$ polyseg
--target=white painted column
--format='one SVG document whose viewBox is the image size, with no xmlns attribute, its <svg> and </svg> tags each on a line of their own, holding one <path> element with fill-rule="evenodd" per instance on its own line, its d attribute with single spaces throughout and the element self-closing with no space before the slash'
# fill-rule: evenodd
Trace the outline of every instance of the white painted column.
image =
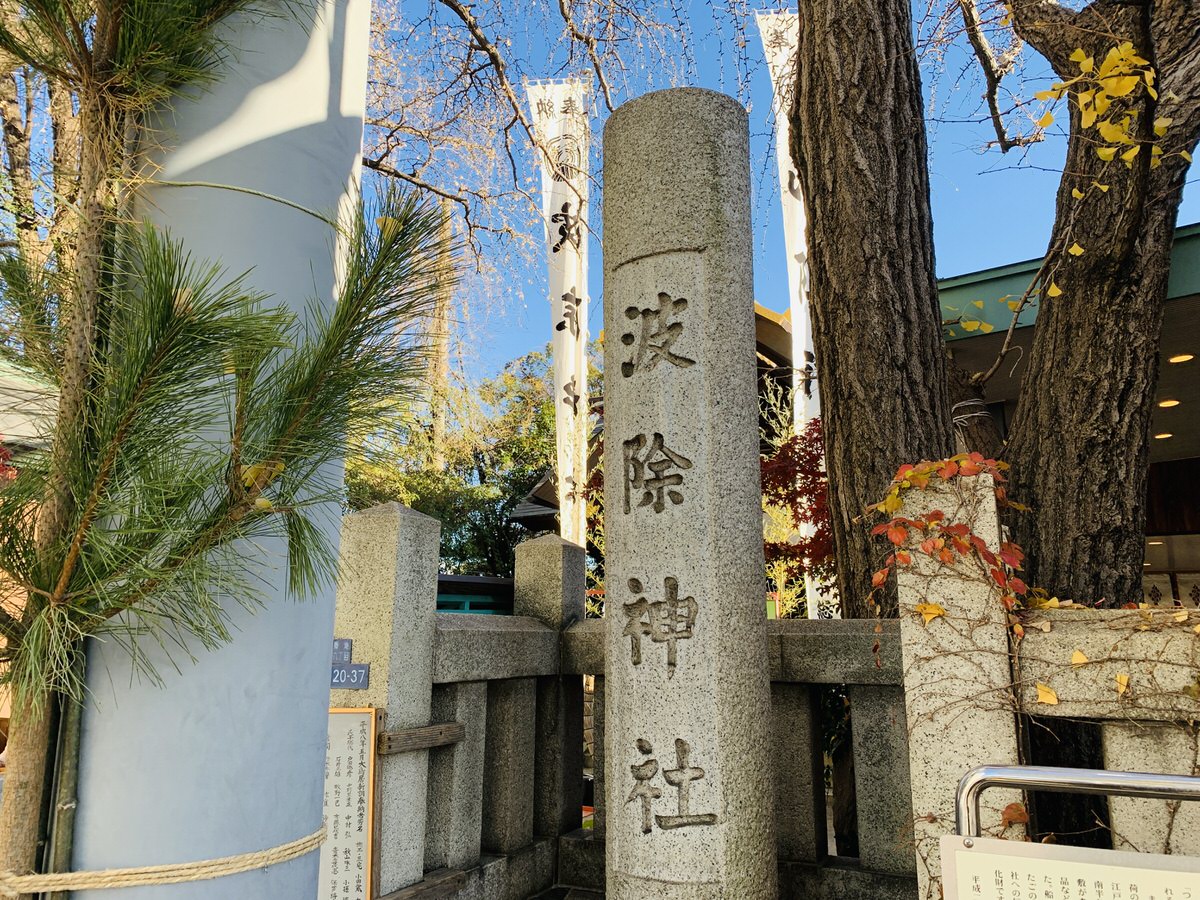
<svg viewBox="0 0 1200 900">
<path fill-rule="evenodd" d="M 164 677 L 162 687 L 132 677 L 127 652 L 109 643 L 93 642 L 89 658 L 89 702 L 85 710 L 74 867 L 81 869 L 187 862 L 268 848 L 307 835 L 321 825 L 334 598 L 333 585 L 303 604 L 285 597 L 285 548 L 280 541 L 246 548 L 261 559 L 267 605 L 254 616 L 229 603 L 233 642 L 215 651 L 195 648 L 195 664 L 175 649 L 180 672 L 151 641 L 142 648 Z M 247 16 L 231 22 L 229 68 L 218 80 L 177 103 L 160 124 L 160 179 L 226 184 L 278 196 L 327 216 L 346 215 L 356 196 L 366 81 L 369 11 L 367 0 L 322 0 L 312 5 L 291 5 L 270 18 Z M 248 283 L 301 314 L 310 299 L 333 303 L 336 241 L 329 225 L 292 207 L 248 194 L 210 188 L 149 187 L 144 213 L 171 231 L 197 258 L 218 259 L 231 274 L 249 270 Z M 211 881 L 152 888 L 77 892 L 78 900 L 122 900 L 152 896 L 166 900 L 306 900 L 316 895 L 318 853 L 291 862 Z M 339 511 L 330 508 L 326 527 L 336 547 Z"/>
<path fill-rule="evenodd" d="M 610 900 L 733 898 L 775 900 L 776 874 L 769 681 L 767 667 L 752 280 L 747 112 L 732 97 L 689 88 L 653 93 L 621 106 L 609 120 L 604 146 L 605 310 L 606 667 L 607 895 Z"/>
</svg>

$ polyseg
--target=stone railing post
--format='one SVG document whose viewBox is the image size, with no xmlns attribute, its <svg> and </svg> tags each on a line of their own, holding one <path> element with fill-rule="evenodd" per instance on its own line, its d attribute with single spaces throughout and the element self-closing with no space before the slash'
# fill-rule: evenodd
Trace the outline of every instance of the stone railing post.
<svg viewBox="0 0 1200 900">
<path fill-rule="evenodd" d="M 967 771 L 982 764 L 1016 765 L 1019 759 L 1006 612 L 994 583 L 967 561 L 948 567 L 913 549 L 914 565 L 898 569 L 898 582 L 917 873 L 921 900 L 941 897 L 940 836 L 954 833 L 954 804 L 958 782 Z M 908 491 L 901 514 L 915 517 L 936 509 L 944 511 L 948 523 L 965 523 L 996 552 L 1001 538 L 991 477 L 980 476 L 931 485 L 927 491 Z M 984 828 L 999 824 L 1003 807 L 1020 799 L 1019 791 L 991 790 L 984 795 Z M 921 603 L 941 605 L 945 613 L 927 622 L 916 608 Z M 1021 840 L 1021 826 L 1009 827 L 1006 837 Z"/>
<path fill-rule="evenodd" d="M 430 725 L 440 522 L 395 502 L 345 516 L 342 529 L 342 572 L 337 593 L 335 637 L 353 639 L 354 661 L 371 663 L 369 689 L 331 691 L 332 706 L 383 708 L 386 713 L 382 728 L 393 731 Z M 377 860 L 381 895 L 421 881 L 424 871 L 429 751 L 422 749 L 377 758 L 379 855 Z"/>
<path fill-rule="evenodd" d="M 604 144 L 605 313 L 606 659 L 607 897 L 611 900 L 649 897 L 775 899 L 777 881 L 760 491 L 747 114 L 734 99 L 706 90 L 687 88 L 652 93 L 621 106 L 608 121 Z"/>
<path fill-rule="evenodd" d="M 583 685 L 581 676 L 552 675 L 538 678 L 537 689 L 535 756 L 534 833 L 554 837 L 580 828 L 582 823 L 583 717 Z M 516 549 L 514 580 L 514 614 L 531 617 L 560 632 L 583 618 L 586 583 L 584 549 L 553 534 L 522 542 Z"/>
</svg>

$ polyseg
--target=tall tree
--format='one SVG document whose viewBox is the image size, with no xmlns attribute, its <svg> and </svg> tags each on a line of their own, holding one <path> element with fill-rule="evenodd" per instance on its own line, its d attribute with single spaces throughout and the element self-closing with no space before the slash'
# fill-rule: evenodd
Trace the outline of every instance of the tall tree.
<svg viewBox="0 0 1200 900">
<path fill-rule="evenodd" d="M 1013 467 L 1013 493 L 1033 507 L 1031 515 L 1014 518 L 1014 535 L 1028 550 L 1028 582 L 1082 602 L 1124 603 L 1141 596 L 1149 431 L 1158 374 L 1159 342 L 1176 217 L 1192 152 L 1200 135 L 1200 4 L 1192 0 L 1125 2 L 1097 0 L 1076 12 L 1049 0 L 1014 0 L 1011 5 L 1018 34 L 1047 59 L 1060 78 L 1069 112 L 1069 143 L 1042 280 L 1042 302 L 1007 453 Z"/>
<path fill-rule="evenodd" d="M 954 443 L 946 388 L 945 357 L 935 277 L 923 104 L 908 0 L 809 0 L 800 18 L 797 85 L 791 115 L 793 159 L 799 171 L 809 215 L 809 256 L 814 344 L 818 367 L 839 589 L 846 615 L 860 617 L 871 614 L 869 573 L 880 567 L 881 547 L 860 519 L 868 504 L 878 501 L 901 463 L 950 454 Z M 895 596 L 882 593 L 883 613 L 895 615 Z"/>
</svg>

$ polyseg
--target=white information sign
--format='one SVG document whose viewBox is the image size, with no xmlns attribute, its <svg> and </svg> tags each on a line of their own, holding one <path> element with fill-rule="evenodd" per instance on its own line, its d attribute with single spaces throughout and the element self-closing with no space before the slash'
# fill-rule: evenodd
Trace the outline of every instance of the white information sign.
<svg viewBox="0 0 1200 900">
<path fill-rule="evenodd" d="M 1200 900 L 1200 858 L 1081 848 L 983 838 L 944 837 L 940 840 L 945 900 L 1148 900 Z"/>
<path fill-rule="evenodd" d="M 327 827 L 327 838 L 321 849 L 318 900 L 371 900 L 374 832 L 374 775 L 377 722 L 375 709 L 334 708 L 330 710 L 324 794 L 324 815 Z"/>
</svg>

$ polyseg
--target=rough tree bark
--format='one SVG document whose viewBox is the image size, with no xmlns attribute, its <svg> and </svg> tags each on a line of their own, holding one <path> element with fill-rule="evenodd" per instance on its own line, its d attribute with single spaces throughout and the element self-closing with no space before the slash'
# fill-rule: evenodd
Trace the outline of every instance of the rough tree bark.
<svg viewBox="0 0 1200 900">
<path fill-rule="evenodd" d="M 1162 165 L 1152 169 L 1148 145 L 1128 166 L 1118 158 L 1105 163 L 1095 151 L 1103 143 L 1095 129 L 1083 130 L 1074 93 L 1070 99 L 1070 137 L 1043 284 L 1055 283 L 1063 294 L 1041 300 L 1034 341 L 1011 431 L 1007 456 L 1012 465 L 1012 495 L 1034 507 L 1031 514 L 1012 517 L 1014 537 L 1028 553 L 1027 581 L 1063 598 L 1114 605 L 1140 598 L 1141 590 L 1149 429 L 1158 375 L 1159 341 L 1176 216 L 1189 163 L 1178 152 L 1192 150 L 1200 133 L 1200 3 L 1193 1 L 1135 3 L 1100 0 L 1075 13 L 1047 0 L 1013 0 L 1017 33 L 1044 56 L 1063 79 L 1079 75 L 1079 65 L 1069 57 L 1079 47 L 1099 63 L 1119 41 L 1126 41 L 1157 70 L 1158 101 L 1140 86 L 1117 115 L 1136 112 L 1142 138 L 1150 141 L 1155 118 L 1173 119 L 1163 139 Z M 1076 242 L 1086 251 L 1077 257 L 1066 252 Z M 1107 193 L 1094 188 L 1093 183 L 1108 184 Z"/>
<path fill-rule="evenodd" d="M 946 389 L 945 356 L 935 278 L 923 105 L 908 0 L 808 0 L 800 18 L 797 87 L 790 117 L 793 159 L 800 175 L 809 216 L 808 237 L 814 340 L 820 386 L 839 590 L 845 616 L 871 615 L 869 573 L 881 566 L 885 550 L 859 518 L 868 504 L 879 501 L 900 464 L 949 455 L 953 450 L 953 433 Z M 884 615 L 897 613 L 894 591 L 880 597 Z"/>
</svg>

